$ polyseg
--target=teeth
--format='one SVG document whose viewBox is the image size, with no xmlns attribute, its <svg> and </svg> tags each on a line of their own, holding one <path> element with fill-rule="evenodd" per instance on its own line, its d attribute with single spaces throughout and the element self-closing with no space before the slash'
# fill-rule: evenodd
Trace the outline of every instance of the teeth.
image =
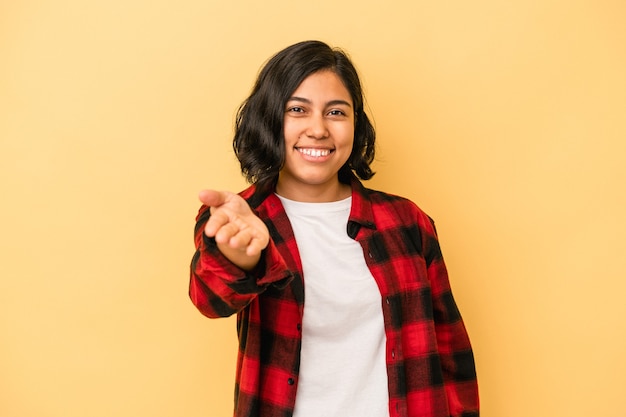
<svg viewBox="0 0 626 417">
<path fill-rule="evenodd" d="M 303 154 L 309 156 L 317 157 L 326 156 L 330 154 L 330 150 L 312 149 L 306 149 L 298 148 L 298 151 Z"/>
</svg>

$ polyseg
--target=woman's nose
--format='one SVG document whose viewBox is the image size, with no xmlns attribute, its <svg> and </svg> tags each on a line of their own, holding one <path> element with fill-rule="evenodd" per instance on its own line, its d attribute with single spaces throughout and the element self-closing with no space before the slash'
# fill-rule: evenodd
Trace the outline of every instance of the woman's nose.
<svg viewBox="0 0 626 417">
<path fill-rule="evenodd" d="M 329 136 L 328 127 L 327 129 L 326 121 L 322 115 L 314 115 L 309 120 L 309 125 L 306 132 L 307 136 L 317 139 L 323 139 Z"/>
</svg>

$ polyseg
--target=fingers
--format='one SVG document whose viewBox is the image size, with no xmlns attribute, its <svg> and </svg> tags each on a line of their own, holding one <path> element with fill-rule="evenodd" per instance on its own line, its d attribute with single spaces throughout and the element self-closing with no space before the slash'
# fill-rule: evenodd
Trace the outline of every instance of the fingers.
<svg viewBox="0 0 626 417">
<path fill-rule="evenodd" d="M 268 240 L 267 233 L 263 233 L 265 228 L 264 226 L 258 231 L 260 224 L 254 224 L 261 221 L 251 213 L 247 216 L 232 210 L 225 206 L 221 207 L 211 207 L 211 214 L 205 226 L 205 234 L 209 237 L 214 237 L 216 242 L 226 244 L 233 248 L 243 249 L 251 245 L 251 250 L 256 251 L 255 248 L 262 245 L 261 250 L 264 248 Z"/>
<path fill-rule="evenodd" d="M 226 225 L 230 222 L 230 218 L 225 210 L 217 210 L 211 207 L 211 215 L 208 220 L 205 226 L 205 234 L 209 237 L 217 237 L 218 232 Z M 224 240 L 224 237 L 220 238 Z M 224 232 L 222 235 L 225 236 Z"/>
<path fill-rule="evenodd" d="M 201 202 L 207 206 L 212 207 L 218 207 L 222 205 L 227 201 L 230 194 L 226 192 L 213 190 L 203 190 L 199 193 L 198 197 Z"/>
<path fill-rule="evenodd" d="M 233 219 L 235 220 L 222 224 L 216 232 L 215 237 L 216 241 L 220 243 L 224 243 L 234 248 L 243 248 L 248 246 L 256 240 L 263 241 L 263 234 L 258 231 L 242 219 Z"/>
<path fill-rule="evenodd" d="M 232 235 L 228 240 L 222 243 L 228 244 L 231 248 L 239 250 L 246 253 L 249 256 L 254 256 L 260 253 L 266 245 L 262 244 L 262 239 L 251 229 L 247 229 L 239 230 L 236 234 Z"/>
<path fill-rule="evenodd" d="M 234 263 L 248 269 L 256 264 L 261 253 L 269 243 L 269 232 L 263 221 L 254 214 L 245 200 L 238 195 L 226 191 L 204 190 L 199 193 L 198 197 L 203 204 L 209 207 L 211 213 L 204 229 L 205 236 L 214 238 L 220 250 Z"/>
<path fill-rule="evenodd" d="M 216 237 L 216 235 L 220 229 L 231 221 L 233 217 L 233 213 L 228 210 L 224 205 L 232 198 L 232 194 L 227 192 L 206 189 L 199 192 L 198 197 L 203 204 L 210 207 L 211 215 L 205 227 L 205 232 L 208 237 Z M 226 236 L 226 230 L 222 235 Z"/>
<path fill-rule="evenodd" d="M 249 244 L 246 248 L 246 254 L 251 257 L 259 255 L 267 246 L 268 245 L 268 241 L 267 239 L 259 238 L 253 238 L 249 243 Z"/>
<path fill-rule="evenodd" d="M 227 246 L 230 248 L 244 253 L 248 256 L 257 256 L 267 246 L 269 237 L 258 231 L 241 221 L 233 221 L 222 224 L 220 220 L 220 225 L 214 235 L 216 242 Z M 212 229 L 208 231 L 205 228 L 205 233 L 211 233 Z"/>
</svg>

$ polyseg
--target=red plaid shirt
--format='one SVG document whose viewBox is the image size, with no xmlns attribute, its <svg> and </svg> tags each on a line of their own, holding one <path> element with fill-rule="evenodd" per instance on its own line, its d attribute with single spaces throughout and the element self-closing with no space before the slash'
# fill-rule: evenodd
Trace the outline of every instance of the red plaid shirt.
<svg viewBox="0 0 626 417">
<path fill-rule="evenodd" d="M 468 336 L 453 296 L 432 220 L 413 203 L 403 198 L 364 188 L 358 180 L 352 179 L 352 206 L 346 233 L 361 244 L 366 262 L 380 289 L 386 336 L 386 355 L 389 395 L 390 417 L 478 417 L 478 391 L 473 355 Z M 228 261 L 218 250 L 213 239 L 207 238 L 202 231 L 210 213 L 206 206 L 200 207 L 195 230 L 196 252 L 191 265 L 190 297 L 199 310 L 208 317 L 225 317 L 236 313 L 239 347 L 236 376 L 235 417 L 287 417 L 293 414 L 298 378 L 303 310 L 305 300 L 302 267 L 290 223 L 279 199 L 273 194 L 255 195 L 254 185 L 241 193 L 255 212 L 268 226 L 271 238 L 260 263 L 253 272 L 247 273 Z"/>
</svg>

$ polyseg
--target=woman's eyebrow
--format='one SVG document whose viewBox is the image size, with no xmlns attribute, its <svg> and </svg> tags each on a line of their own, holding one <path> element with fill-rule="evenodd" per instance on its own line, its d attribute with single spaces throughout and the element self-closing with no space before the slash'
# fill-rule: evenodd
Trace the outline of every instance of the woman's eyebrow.
<svg viewBox="0 0 626 417">
<path fill-rule="evenodd" d="M 344 100 L 338 99 L 334 100 L 332 100 L 326 103 L 326 106 L 344 105 L 351 108 L 352 106 L 349 102 Z M 312 101 L 306 98 L 296 96 L 292 96 L 288 101 L 294 101 L 301 102 L 307 104 L 312 104 Z"/>
<path fill-rule="evenodd" d="M 344 100 L 339 100 L 332 100 L 327 103 L 327 106 L 344 105 L 351 108 L 352 106 L 350 103 Z"/>
<path fill-rule="evenodd" d="M 305 98 L 294 96 L 287 101 L 295 101 L 302 102 L 307 104 L 311 104 L 312 103 L 311 100 Z"/>
</svg>

